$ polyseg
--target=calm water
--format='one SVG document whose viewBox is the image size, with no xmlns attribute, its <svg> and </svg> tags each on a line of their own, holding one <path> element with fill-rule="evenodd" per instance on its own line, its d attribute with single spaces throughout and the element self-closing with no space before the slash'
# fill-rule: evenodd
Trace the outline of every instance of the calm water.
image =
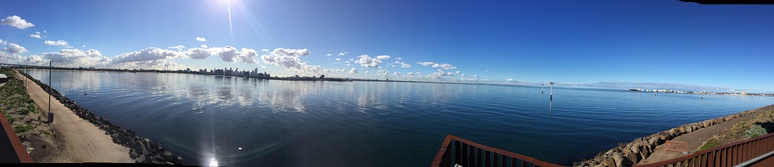
<svg viewBox="0 0 774 167">
<path fill-rule="evenodd" d="M 515 152 L 546 161 L 566 165 L 616 146 L 618 142 L 624 142 L 683 124 L 712 118 L 774 104 L 774 97 L 706 96 L 703 100 L 697 95 L 637 93 L 628 91 L 554 88 L 554 101 L 549 103 L 548 88 L 542 96 L 540 87 L 413 83 L 361 82 L 320 82 L 264 80 L 181 74 L 53 71 L 53 87 L 80 105 L 122 127 L 134 130 L 180 155 L 190 164 L 207 164 L 214 159 L 221 165 L 242 166 L 428 166 L 432 160 L 446 134 L 451 134 L 487 145 Z M 48 71 L 34 69 L 30 74 L 42 81 L 48 82 Z"/>
</svg>

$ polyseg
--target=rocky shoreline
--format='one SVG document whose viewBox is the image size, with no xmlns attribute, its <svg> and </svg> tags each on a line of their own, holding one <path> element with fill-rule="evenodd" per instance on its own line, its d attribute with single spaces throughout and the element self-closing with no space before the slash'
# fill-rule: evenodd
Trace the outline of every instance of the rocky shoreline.
<svg viewBox="0 0 774 167">
<path fill-rule="evenodd" d="M 17 70 L 21 74 L 37 84 L 43 89 L 50 93 L 53 97 L 59 101 L 81 118 L 86 120 L 103 130 L 105 130 L 107 135 L 110 135 L 114 143 L 130 148 L 130 152 L 128 153 L 132 159 L 139 163 L 162 164 L 167 164 L 182 165 L 182 157 L 177 156 L 166 150 L 159 145 L 151 142 L 150 139 L 138 136 L 134 131 L 123 129 L 119 126 L 113 124 L 103 117 L 98 116 L 79 106 L 74 102 L 66 97 L 63 96 L 56 90 L 25 73 Z"/>
<path fill-rule="evenodd" d="M 595 156 L 578 162 L 574 162 L 573 166 L 589 167 L 604 166 L 615 167 L 628 166 L 632 166 L 649 157 L 658 146 L 663 144 L 667 141 L 684 134 L 690 133 L 697 130 L 728 121 L 735 118 L 755 113 L 765 108 L 774 107 L 774 105 L 771 105 L 742 112 L 699 122 L 696 122 L 682 125 L 678 127 L 663 131 L 644 137 L 639 138 L 627 143 L 621 143 L 616 147 L 604 152 L 601 152 Z"/>
</svg>

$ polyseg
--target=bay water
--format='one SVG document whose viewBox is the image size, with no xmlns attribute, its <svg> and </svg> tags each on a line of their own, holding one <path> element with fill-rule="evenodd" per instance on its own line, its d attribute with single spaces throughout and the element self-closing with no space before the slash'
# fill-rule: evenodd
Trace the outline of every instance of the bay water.
<svg viewBox="0 0 774 167">
<path fill-rule="evenodd" d="M 566 165 L 614 147 L 620 142 L 625 142 L 684 124 L 713 118 L 773 104 L 774 97 L 706 95 L 701 99 L 699 95 L 634 92 L 622 90 L 575 88 L 553 88 L 553 100 L 549 100 L 549 87 L 541 95 L 541 87 L 464 84 L 382 82 L 338 82 L 266 80 L 191 74 L 165 73 L 145 73 L 54 70 L 52 74 L 52 86 L 65 96 L 91 112 L 106 118 L 114 124 L 134 131 L 182 157 L 187 164 L 208 165 L 216 161 L 219 165 L 240 166 L 426 166 L 431 163 L 446 135 L 450 134 L 486 145 L 533 157 L 544 161 Z M 30 75 L 48 84 L 49 70 L 28 70 Z"/>
</svg>

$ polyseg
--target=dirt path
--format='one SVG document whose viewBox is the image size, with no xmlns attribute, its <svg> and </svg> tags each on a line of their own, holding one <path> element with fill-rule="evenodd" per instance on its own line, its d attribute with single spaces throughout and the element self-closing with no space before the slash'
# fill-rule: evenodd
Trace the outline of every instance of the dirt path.
<svg viewBox="0 0 774 167">
<path fill-rule="evenodd" d="M 113 143 L 112 138 L 103 131 L 91 123 L 79 117 L 68 108 L 52 97 L 51 104 L 52 111 L 55 115 L 54 123 L 50 124 L 51 129 L 57 134 L 55 139 L 58 146 L 50 152 L 48 158 L 37 160 L 35 162 L 61 162 L 65 163 L 94 162 L 118 162 L 131 163 L 135 162 L 129 156 L 130 149 L 126 147 Z M 38 85 L 30 80 L 26 80 L 26 87 L 30 96 L 37 105 L 41 107 L 43 114 L 48 112 L 49 95 Z M 19 78 L 25 78 L 17 72 L 16 76 Z"/>
<path fill-rule="evenodd" d="M 686 142 L 691 154 L 700 147 L 702 146 L 703 142 L 710 138 L 715 134 L 719 134 L 728 128 L 733 126 L 738 123 L 742 121 L 751 119 L 759 113 L 750 114 L 729 120 L 722 123 L 703 128 L 690 133 L 685 134 L 678 136 L 671 140 L 680 141 Z M 644 160 L 639 162 L 638 164 L 646 164 L 650 163 L 659 162 L 672 159 L 683 156 L 685 155 L 677 151 L 672 151 L 664 152 L 665 144 L 657 146 L 654 153 Z"/>
</svg>

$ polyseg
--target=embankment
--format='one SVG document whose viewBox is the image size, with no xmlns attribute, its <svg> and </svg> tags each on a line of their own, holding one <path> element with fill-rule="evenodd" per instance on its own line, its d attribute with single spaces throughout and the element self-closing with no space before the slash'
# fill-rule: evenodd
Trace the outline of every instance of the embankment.
<svg viewBox="0 0 774 167">
<path fill-rule="evenodd" d="M 63 96 L 56 90 L 25 73 L 19 71 L 19 73 L 34 82 L 56 99 L 63 104 L 79 117 L 86 120 L 105 131 L 106 134 L 111 136 L 113 142 L 120 145 L 130 148 L 129 154 L 131 158 L 140 163 L 167 164 L 173 164 L 182 165 L 182 157 L 174 155 L 170 152 L 164 149 L 159 145 L 151 142 L 149 139 L 138 136 L 134 131 L 123 129 L 119 126 L 113 124 L 103 117 L 98 116 L 79 106 L 74 102 L 66 97 Z"/>
<path fill-rule="evenodd" d="M 723 123 L 733 119 L 751 114 L 756 114 L 760 111 L 768 110 L 774 107 L 774 105 L 767 106 L 738 113 L 699 122 L 696 122 L 682 125 L 678 127 L 663 131 L 644 137 L 639 138 L 627 143 L 621 143 L 616 147 L 604 152 L 601 152 L 595 156 L 581 161 L 573 163 L 573 166 L 608 166 L 613 167 L 632 166 L 647 158 L 652 155 L 656 148 L 669 140 L 673 139 L 678 136 L 690 133 L 694 131 Z"/>
</svg>

